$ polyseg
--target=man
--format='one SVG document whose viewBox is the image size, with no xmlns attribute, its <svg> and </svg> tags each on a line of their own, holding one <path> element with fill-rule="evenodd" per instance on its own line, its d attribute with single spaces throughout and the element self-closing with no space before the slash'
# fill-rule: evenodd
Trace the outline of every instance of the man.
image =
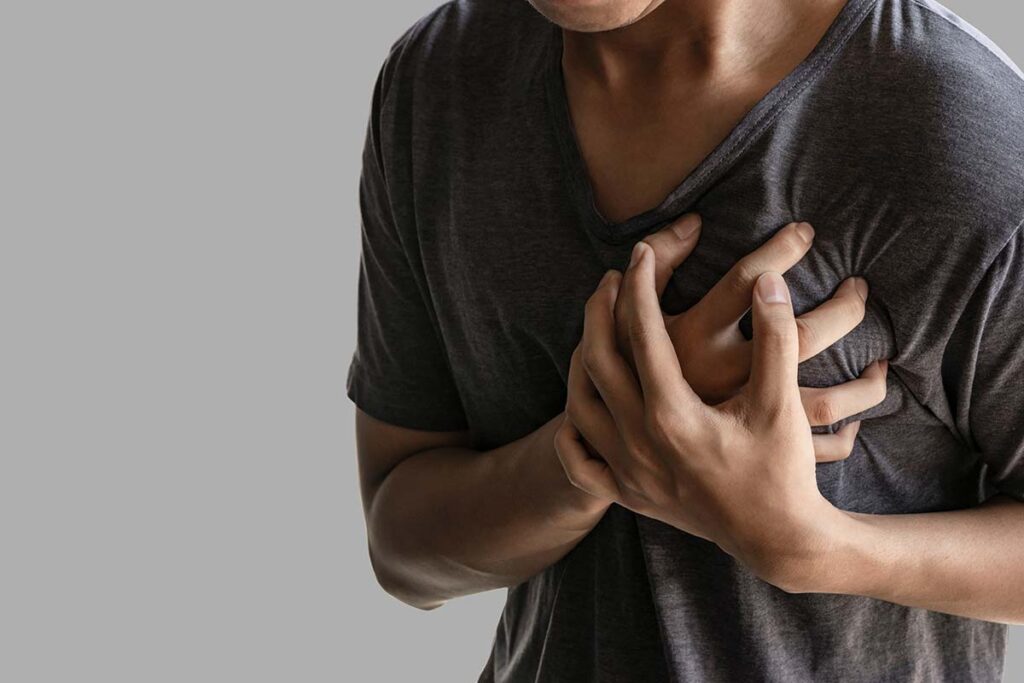
<svg viewBox="0 0 1024 683">
<path fill-rule="evenodd" d="M 999 681 L 1007 623 L 1024 623 L 1024 282 L 1024 76 L 988 39 L 931 0 L 532 0 L 463 0 L 446 4 L 408 30 L 392 47 L 374 91 L 361 188 L 363 227 L 359 338 L 347 385 L 357 411 L 358 452 L 371 559 L 381 585 L 400 599 L 425 609 L 476 590 L 510 588 L 482 681 Z"/>
</svg>

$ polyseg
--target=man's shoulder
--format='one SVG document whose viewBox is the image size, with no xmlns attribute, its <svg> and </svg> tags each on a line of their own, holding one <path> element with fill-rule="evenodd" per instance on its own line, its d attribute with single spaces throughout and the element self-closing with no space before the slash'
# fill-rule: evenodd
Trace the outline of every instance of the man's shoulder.
<svg viewBox="0 0 1024 683">
<path fill-rule="evenodd" d="M 934 0 L 877 0 L 872 14 L 841 60 L 847 61 L 826 80 L 817 106 L 823 117 L 822 143 L 830 157 L 848 160 L 848 170 L 897 204 L 912 210 L 926 222 L 941 224 L 941 216 L 955 216 L 989 225 L 997 242 L 1024 217 L 1024 76 L 1010 58 L 984 34 Z"/>
<path fill-rule="evenodd" d="M 949 132 L 958 135 L 967 128 L 993 135 L 995 140 L 1020 134 L 1024 127 L 1024 74 L 1005 52 L 983 33 L 935 0 L 878 0 L 877 12 L 866 34 L 872 46 L 855 57 L 863 60 L 862 67 L 874 82 L 881 96 L 874 99 L 872 109 L 880 114 L 885 110 L 895 117 L 903 117 L 930 134 Z"/>
<path fill-rule="evenodd" d="M 1002 82 L 1009 87 L 1015 85 L 1019 88 L 1024 82 L 1024 72 L 992 39 L 959 15 L 935 0 L 885 0 L 895 10 L 899 9 L 902 38 L 910 49 L 944 71 L 982 76 Z"/>
<path fill-rule="evenodd" d="M 383 70 L 387 87 L 412 82 L 418 83 L 420 91 L 438 95 L 457 90 L 464 91 L 500 80 L 506 76 L 505 71 L 515 67 L 518 54 L 542 43 L 551 26 L 526 0 L 450 0 L 424 16 L 403 32 L 390 48 Z"/>
<path fill-rule="evenodd" d="M 1006 221 L 996 232 L 1000 235 L 1024 218 L 1024 73 L 998 45 L 968 22 L 934 0 L 901 0 L 900 5 L 913 8 L 921 27 L 913 26 L 908 39 L 907 57 L 919 76 L 903 81 L 907 94 L 921 103 L 913 109 L 912 124 L 922 131 L 933 150 L 929 160 L 938 186 L 948 186 L 952 202 L 962 202 L 980 212 L 987 203 L 987 213 L 997 220 Z M 1005 210 L 990 213 L 995 203 Z"/>
</svg>

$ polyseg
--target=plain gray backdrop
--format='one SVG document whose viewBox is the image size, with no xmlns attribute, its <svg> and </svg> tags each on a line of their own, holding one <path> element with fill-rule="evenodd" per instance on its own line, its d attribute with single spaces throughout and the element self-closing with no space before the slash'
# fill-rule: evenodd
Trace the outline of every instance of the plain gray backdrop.
<svg viewBox="0 0 1024 683">
<path fill-rule="evenodd" d="M 352 436 L 353 408 L 344 395 L 345 373 L 353 346 L 359 227 L 356 178 L 373 80 L 391 42 L 437 2 L 408 0 L 383 3 L 327 1 L 31 2 L 14 0 L 0 14 L 0 186 L 2 323 L 0 525 L 0 678 L 3 682 L 474 681 L 488 653 L 504 594 L 497 592 L 458 600 L 430 613 L 406 607 L 377 588 L 367 558 Z M 957 0 L 949 5 L 993 38 L 1018 62 L 1024 62 L 1017 3 Z M 1024 633 L 1015 627 L 1010 640 L 1006 681 L 1024 677 Z"/>
</svg>

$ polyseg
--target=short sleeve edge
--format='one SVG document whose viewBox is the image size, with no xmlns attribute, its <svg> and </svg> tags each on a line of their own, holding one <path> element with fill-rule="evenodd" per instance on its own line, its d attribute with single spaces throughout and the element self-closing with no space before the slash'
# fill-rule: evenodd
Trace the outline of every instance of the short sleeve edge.
<svg viewBox="0 0 1024 683">
<path fill-rule="evenodd" d="M 365 366 L 354 357 L 349 366 L 346 383 L 346 395 L 354 404 L 369 416 L 392 425 L 409 429 L 452 432 L 468 430 L 468 424 L 461 408 L 454 409 L 446 405 L 443 397 L 408 391 L 408 388 L 397 387 L 392 391 L 384 391 L 381 387 L 389 386 L 387 382 L 370 377 Z"/>
</svg>

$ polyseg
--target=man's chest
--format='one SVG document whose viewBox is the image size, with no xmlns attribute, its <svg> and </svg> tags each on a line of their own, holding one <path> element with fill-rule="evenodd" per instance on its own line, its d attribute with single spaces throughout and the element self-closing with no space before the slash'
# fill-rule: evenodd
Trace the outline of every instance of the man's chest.
<svg viewBox="0 0 1024 683">
<path fill-rule="evenodd" d="M 465 203 L 448 215 L 448 224 L 425 244 L 424 264 L 439 323 L 460 386 L 470 403 L 506 404 L 505 416 L 541 404 L 548 412 L 561 400 L 570 357 L 582 330 L 584 304 L 606 269 L 623 269 L 634 241 L 611 245 L 591 235 L 558 199 L 535 196 L 518 211 L 506 212 L 497 221 L 494 213 Z M 693 208 L 703 215 L 703 230 L 696 250 L 671 278 L 662 300 L 668 313 L 677 313 L 697 303 L 740 258 L 761 246 L 773 233 L 798 216 L 765 203 L 710 196 Z M 816 242 L 803 260 L 785 274 L 798 315 L 809 311 L 827 300 L 843 280 L 853 275 L 869 275 L 875 258 L 858 237 L 872 232 L 862 221 L 841 219 L 816 221 Z M 885 282 L 871 282 L 872 291 L 865 319 L 855 330 L 801 366 L 801 381 L 808 386 L 825 386 L 852 379 L 876 358 L 894 358 L 899 344 L 888 305 L 898 294 Z M 739 324 L 750 337 L 749 318 Z M 534 413 L 535 422 L 551 417 Z"/>
<path fill-rule="evenodd" d="M 464 203 L 448 214 L 449 223 L 430 240 L 423 258 L 439 324 L 471 425 L 481 446 L 502 444 L 532 430 L 563 409 L 569 360 L 582 331 L 584 304 L 607 268 L 623 269 L 633 242 L 612 245 L 592 236 L 556 194 L 541 194 L 495 221 L 495 212 Z M 876 267 L 887 260 L 887 250 L 902 247 L 864 212 L 837 211 L 832 215 L 804 200 L 816 230 L 815 244 L 802 261 L 785 274 L 798 315 L 824 303 L 847 276 L 864 275 L 872 288 L 865 318 L 853 331 L 801 365 L 799 376 L 803 386 L 830 386 L 854 379 L 876 358 L 891 358 L 888 398 L 866 414 L 855 453 L 844 463 L 818 468 L 822 493 L 850 509 L 898 511 L 947 504 L 950 493 L 967 498 L 975 491 L 963 468 L 972 466 L 931 391 L 941 356 L 918 336 L 906 337 L 914 321 L 893 322 L 895 313 L 907 317 L 906 274 Z M 789 221 L 807 216 L 780 202 L 773 190 L 739 192 L 742 184 L 707 194 L 693 209 L 702 214 L 703 228 L 697 249 L 674 274 L 662 300 L 669 313 L 681 312 L 701 299 L 729 268 Z M 749 317 L 739 325 L 750 336 Z M 900 354 L 907 341 L 915 354 Z"/>
</svg>

